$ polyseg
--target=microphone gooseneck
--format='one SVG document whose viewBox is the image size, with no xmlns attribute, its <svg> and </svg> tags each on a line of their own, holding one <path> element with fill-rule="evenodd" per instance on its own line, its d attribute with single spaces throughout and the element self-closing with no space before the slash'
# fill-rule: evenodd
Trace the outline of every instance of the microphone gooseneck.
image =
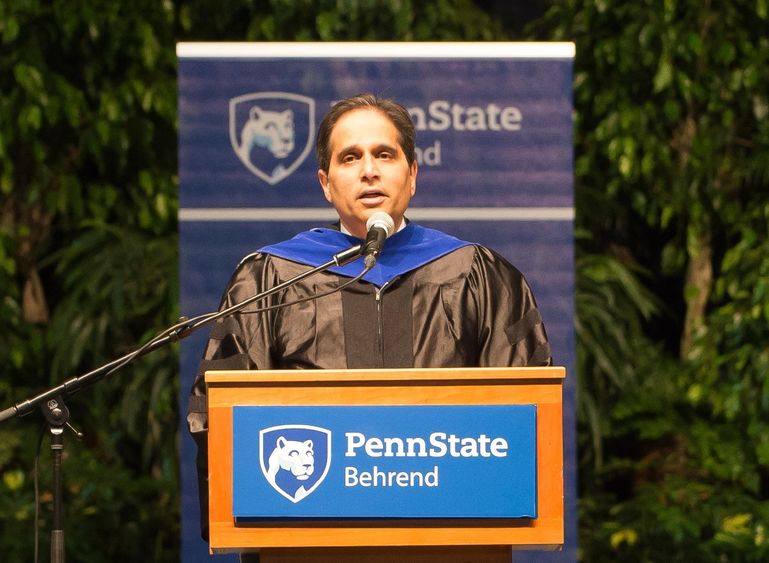
<svg viewBox="0 0 769 563">
<path fill-rule="evenodd" d="M 364 265 L 368 268 L 372 268 L 375 264 L 387 238 L 392 235 L 395 229 L 394 221 L 390 215 L 383 211 L 379 211 L 370 216 L 366 224 L 368 230 L 363 252 L 364 256 Z"/>
</svg>

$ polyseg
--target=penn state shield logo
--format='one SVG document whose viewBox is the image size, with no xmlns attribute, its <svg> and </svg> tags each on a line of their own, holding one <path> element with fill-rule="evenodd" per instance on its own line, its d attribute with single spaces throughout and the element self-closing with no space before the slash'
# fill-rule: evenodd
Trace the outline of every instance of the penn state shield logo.
<svg viewBox="0 0 769 563">
<path fill-rule="evenodd" d="M 312 493 L 323 481 L 328 473 L 331 462 L 331 431 L 319 427 L 299 424 L 274 426 L 261 430 L 259 434 L 259 456 L 262 473 L 269 484 L 281 495 L 296 504 Z"/>
<path fill-rule="evenodd" d="M 311 151 L 315 133 L 315 103 L 312 98 L 287 92 L 260 92 L 239 96 L 231 99 L 229 103 L 229 134 L 232 147 L 241 162 L 255 175 L 269 184 L 274 185 L 285 179 L 299 167 Z"/>
</svg>

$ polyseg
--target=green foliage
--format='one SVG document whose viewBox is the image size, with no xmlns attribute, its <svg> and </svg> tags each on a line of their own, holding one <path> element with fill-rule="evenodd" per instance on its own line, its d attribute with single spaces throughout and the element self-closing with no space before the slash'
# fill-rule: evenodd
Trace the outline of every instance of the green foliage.
<svg viewBox="0 0 769 563">
<path fill-rule="evenodd" d="M 176 101 L 172 5 L 143 1 L 131 4 L 90 1 L 45 3 L 11 0 L 0 5 L 0 193 L 0 363 L 3 367 L 0 396 L 3 408 L 118 357 L 176 318 Z M 67 432 L 64 471 L 66 494 L 67 550 L 81 561 L 174 560 L 178 555 L 177 430 L 177 358 L 171 349 L 144 358 L 114 377 L 68 399 L 74 425 L 86 434 L 81 445 Z M 31 560 L 33 519 L 32 462 L 35 456 L 36 414 L 23 419 L 6 422 L 0 430 L 0 518 L 4 560 Z M 51 505 L 49 453 L 45 439 L 41 462 L 42 552 L 46 554 Z"/>
<path fill-rule="evenodd" d="M 477 8 L 471 0 L 435 0 L 424 2 L 409 0 L 270 0 L 266 2 L 245 3 L 235 0 L 227 0 L 214 4 L 205 0 L 195 0 L 180 6 L 181 37 L 185 39 L 208 40 L 234 39 L 256 41 L 397 41 L 496 40 L 505 38 L 500 23 Z"/>
<path fill-rule="evenodd" d="M 631 268 L 615 257 L 593 253 L 581 253 L 575 265 L 579 273 L 576 291 L 576 329 L 579 339 L 577 354 L 577 402 L 578 416 L 584 427 L 581 437 L 589 446 L 580 449 L 586 466 L 593 465 L 588 470 L 601 469 L 603 465 L 603 437 L 609 430 L 611 406 L 625 393 L 643 382 L 632 359 L 647 356 L 650 343 L 642 338 L 643 321 L 659 311 L 659 300 L 640 282 L 641 273 L 637 267 Z"/>
<path fill-rule="evenodd" d="M 639 3 L 571 0 L 555 4 L 538 28 L 554 38 L 574 40 L 578 46 L 575 72 L 577 224 L 588 235 L 578 240 L 578 357 L 580 372 L 580 541 L 583 560 L 706 561 L 765 561 L 769 555 L 769 456 L 767 418 L 769 407 L 767 295 L 769 280 L 769 93 L 769 24 L 765 2 L 741 1 L 724 4 L 655 0 Z"/>
</svg>

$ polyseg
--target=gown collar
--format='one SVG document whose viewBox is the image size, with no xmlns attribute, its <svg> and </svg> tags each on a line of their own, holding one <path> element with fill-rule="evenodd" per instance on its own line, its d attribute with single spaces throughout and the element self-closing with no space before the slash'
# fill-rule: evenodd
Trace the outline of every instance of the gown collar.
<svg viewBox="0 0 769 563">
<path fill-rule="evenodd" d="M 414 223 L 408 223 L 405 227 L 387 239 L 376 265 L 362 278 L 366 281 L 380 287 L 394 279 L 465 246 L 472 244 L 436 230 L 422 227 Z M 260 252 L 314 267 L 325 263 L 338 253 L 354 245 L 364 243 L 361 239 L 330 228 L 315 228 L 303 232 L 288 240 L 260 248 Z M 347 277 L 356 277 L 363 269 L 363 261 L 359 259 L 341 267 L 334 266 L 329 271 Z"/>
</svg>

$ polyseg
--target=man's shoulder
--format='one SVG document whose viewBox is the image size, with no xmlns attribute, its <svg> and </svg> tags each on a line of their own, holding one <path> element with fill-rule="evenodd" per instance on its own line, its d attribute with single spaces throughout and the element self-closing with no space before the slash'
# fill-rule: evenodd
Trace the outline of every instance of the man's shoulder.
<svg viewBox="0 0 769 563">
<path fill-rule="evenodd" d="M 438 268 L 450 268 L 455 274 L 461 272 L 467 275 L 478 275 L 488 278 L 502 278 L 512 281 L 522 280 L 524 276 L 516 266 L 494 249 L 478 243 L 470 243 L 443 256 L 434 262 L 433 267 Z"/>
<path fill-rule="evenodd" d="M 235 269 L 234 277 L 243 276 L 252 277 L 257 276 L 261 276 L 272 271 L 280 272 L 297 269 L 300 271 L 306 270 L 306 266 L 300 262 L 286 258 L 264 251 L 260 249 L 245 256 L 239 263 Z"/>
</svg>

